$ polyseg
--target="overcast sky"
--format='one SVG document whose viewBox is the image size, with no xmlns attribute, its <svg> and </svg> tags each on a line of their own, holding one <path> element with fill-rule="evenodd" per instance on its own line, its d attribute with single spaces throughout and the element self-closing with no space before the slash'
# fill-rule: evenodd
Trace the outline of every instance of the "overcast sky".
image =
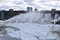
<svg viewBox="0 0 60 40">
<path fill-rule="evenodd" d="M 30 6 L 31 7 L 36 8 L 40 10 L 42 9 L 45 10 L 49 10 L 53 8 L 59 10 L 60 10 L 60 1 L 58 0 L 0 0 L 0 10 L 5 9 L 6 10 L 11 9 L 11 8 L 16 10 L 20 10 L 24 9 L 25 11 L 26 7 Z"/>
</svg>

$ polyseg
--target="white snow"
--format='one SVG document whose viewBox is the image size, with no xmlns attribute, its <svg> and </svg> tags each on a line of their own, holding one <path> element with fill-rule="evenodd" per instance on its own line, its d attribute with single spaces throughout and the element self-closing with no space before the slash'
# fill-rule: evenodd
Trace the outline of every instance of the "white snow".
<svg viewBox="0 0 60 40">
<path fill-rule="evenodd" d="M 44 24 L 44 25 L 41 25 L 36 23 L 15 23 L 14 25 L 12 22 L 11 24 L 6 24 L 6 26 L 13 26 L 13 27 L 16 27 L 20 29 L 19 31 L 12 31 L 11 33 L 8 33 L 9 36 L 11 36 L 11 37 L 22 38 L 22 39 L 25 39 L 25 38 L 28 39 L 28 36 L 30 39 L 33 39 L 32 37 L 34 37 L 35 40 L 37 37 L 39 37 L 39 39 L 59 39 L 58 34 L 52 34 L 51 30 L 52 31 L 52 28 L 54 30 L 60 29 L 60 25 L 53 25 L 53 24 Z M 13 35 L 13 34 L 15 34 Z M 30 35 L 32 35 L 30 36 Z M 22 36 L 24 36 L 22 37 Z M 31 37 L 31 36 L 33 36 Z M 36 37 L 36 36 L 38 36 Z M 13 24 L 13 25 L 12 24 Z M 57 29 L 56 28 L 57 28 Z M 8 29 L 9 30 L 9 29 Z M 11 31 L 11 30 L 10 30 Z"/>
<path fill-rule="evenodd" d="M 34 35 L 27 33 L 24 32 L 20 30 L 18 31 L 13 31 L 10 33 L 7 34 L 12 37 L 17 38 L 24 40 L 37 40 L 37 39 Z M 11 31 L 10 29 L 9 31 Z"/>
<path fill-rule="evenodd" d="M 38 23 L 42 24 L 45 23 L 45 25 L 48 21 L 48 24 L 50 20 L 51 22 L 51 14 L 45 14 L 38 12 L 29 12 L 29 13 L 17 15 L 17 16 L 9 19 L 4 22 L 16 23 L 20 23 L 18 22 L 23 23 L 28 23 L 26 22 L 33 23 Z M 48 16 L 48 17 L 47 18 L 47 16 Z"/>
<path fill-rule="evenodd" d="M 1 22 L 0 23 L 2 25 L 8 26 L 9 27 L 10 26 L 15 27 L 21 29 L 17 31 L 12 30 L 14 29 L 6 28 L 7 32 L 7 36 L 8 35 L 15 38 L 19 38 L 23 40 L 36 40 L 45 39 L 43 40 L 48 39 L 58 39 L 59 40 L 60 38 L 58 35 L 60 34 L 54 33 L 52 32 L 54 31 L 58 31 L 59 33 L 60 25 L 51 24 L 52 18 L 51 19 L 51 14 L 47 13 L 49 14 L 47 14 L 36 12 L 28 12 L 30 13 L 22 14 L 18 15 L 5 21 Z M 56 14 L 55 19 L 57 16 Z M 55 20 L 54 22 L 56 22 Z"/>
</svg>

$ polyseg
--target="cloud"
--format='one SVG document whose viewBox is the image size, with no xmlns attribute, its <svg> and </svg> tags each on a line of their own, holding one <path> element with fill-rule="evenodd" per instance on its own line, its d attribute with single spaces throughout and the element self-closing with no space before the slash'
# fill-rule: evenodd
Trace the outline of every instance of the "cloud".
<svg viewBox="0 0 60 40">
<path fill-rule="evenodd" d="M 6 9 L 4 8 L 8 9 L 12 8 L 13 9 L 20 9 L 25 7 L 26 6 L 27 6 L 25 2 L 22 0 L 12 0 L 14 1 L 10 0 L 2 0 L 1 4 L 0 5 L 1 9 Z"/>
<path fill-rule="evenodd" d="M 0 7 L 0 9 L 10 9 L 10 8 L 18 10 L 19 9 L 24 9 L 29 6 L 31 6 L 35 8 L 38 8 L 39 10 L 43 9 L 43 10 L 55 8 L 56 9 L 60 9 L 60 0 L 1 0 Z"/>
<path fill-rule="evenodd" d="M 44 8 L 48 9 L 46 7 L 50 8 L 50 9 L 53 8 L 57 9 L 58 7 L 60 10 L 60 1 L 51 1 L 47 2 L 42 2 L 41 4 L 45 6 L 47 6 Z"/>
</svg>

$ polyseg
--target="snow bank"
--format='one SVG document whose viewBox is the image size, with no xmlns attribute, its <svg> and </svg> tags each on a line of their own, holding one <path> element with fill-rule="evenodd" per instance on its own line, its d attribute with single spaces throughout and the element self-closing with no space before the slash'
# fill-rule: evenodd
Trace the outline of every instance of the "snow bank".
<svg viewBox="0 0 60 40">
<path fill-rule="evenodd" d="M 11 24 L 6 24 L 7 26 L 13 26 L 13 27 L 16 27 L 20 29 L 19 31 L 13 31 L 10 33 L 7 34 L 12 37 L 20 38 L 25 40 L 29 40 L 29 39 L 32 40 L 33 39 L 33 40 L 38 40 L 38 39 L 59 39 L 59 37 L 58 34 L 55 33 L 53 34 L 52 32 L 52 29 L 58 28 L 57 29 L 60 28 L 60 25 L 53 25 L 53 24 L 44 24 L 45 25 L 37 24 L 37 23 L 15 23 L 14 25 L 12 22 Z M 12 25 L 13 24 L 13 25 Z M 11 31 L 11 30 L 10 30 Z M 14 34 L 14 35 L 13 35 Z"/>
</svg>

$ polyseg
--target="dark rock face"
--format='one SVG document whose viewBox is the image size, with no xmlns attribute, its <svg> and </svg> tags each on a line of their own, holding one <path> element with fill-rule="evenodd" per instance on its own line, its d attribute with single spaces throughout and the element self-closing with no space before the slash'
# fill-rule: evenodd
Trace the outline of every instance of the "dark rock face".
<svg viewBox="0 0 60 40">
<path fill-rule="evenodd" d="M 19 10 L 15 11 L 13 11 L 13 9 L 8 10 L 10 11 L 2 11 L 4 10 L 0 11 L 0 20 L 6 20 L 17 15 L 22 14 L 27 12 L 28 11 L 21 10 L 17 11 Z"/>
<path fill-rule="evenodd" d="M 56 22 L 56 24 L 60 24 L 60 20 Z"/>
<path fill-rule="evenodd" d="M 50 22 L 53 24 L 54 24 L 54 22 Z"/>
<path fill-rule="evenodd" d="M 55 22 L 55 24 L 60 24 L 60 20 L 57 20 L 59 21 Z M 50 22 L 53 24 L 54 24 L 54 22 Z"/>
</svg>

